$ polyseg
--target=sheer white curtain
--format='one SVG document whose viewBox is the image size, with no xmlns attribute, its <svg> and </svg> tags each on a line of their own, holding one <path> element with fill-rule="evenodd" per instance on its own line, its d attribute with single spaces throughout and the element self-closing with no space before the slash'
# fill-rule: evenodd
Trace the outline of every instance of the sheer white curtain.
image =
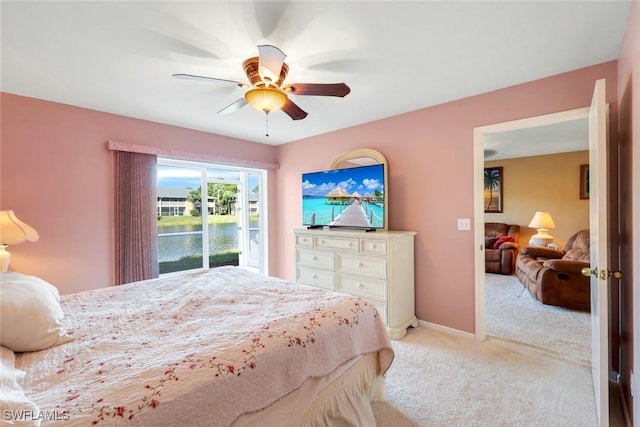
<svg viewBox="0 0 640 427">
<path fill-rule="evenodd" d="M 153 154 L 148 154 L 123 151 L 114 151 L 115 161 L 115 187 L 116 263 L 116 280 L 118 285 L 130 282 L 155 278 L 159 276 L 157 230 L 157 219 L 156 172 L 157 156 Z"/>
</svg>

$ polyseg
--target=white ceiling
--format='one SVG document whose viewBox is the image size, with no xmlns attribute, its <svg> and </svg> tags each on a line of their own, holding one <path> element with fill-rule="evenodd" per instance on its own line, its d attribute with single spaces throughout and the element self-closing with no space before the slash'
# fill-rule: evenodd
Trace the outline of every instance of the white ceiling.
<svg viewBox="0 0 640 427">
<path fill-rule="evenodd" d="M 618 58 L 630 1 L 440 1 L 381 2 L 345 1 L 305 1 L 113 2 L 1 1 L 1 90 L 6 92 L 275 145 L 345 128 Z M 245 90 L 231 85 L 180 80 L 171 77 L 175 72 L 246 81 L 241 62 L 257 53 L 257 44 L 275 44 L 288 55 L 289 74 L 285 83 L 348 83 L 352 92 L 344 98 L 291 96 L 310 116 L 296 122 L 280 111 L 269 115 L 269 138 L 265 136 L 265 115 L 247 106 L 230 115 L 219 115 L 215 112 L 242 97 Z"/>
</svg>

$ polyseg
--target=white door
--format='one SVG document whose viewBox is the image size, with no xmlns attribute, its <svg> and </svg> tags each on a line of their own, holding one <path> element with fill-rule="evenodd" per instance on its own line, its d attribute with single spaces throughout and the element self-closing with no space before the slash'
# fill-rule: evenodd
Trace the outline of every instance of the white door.
<svg viewBox="0 0 640 427">
<path fill-rule="evenodd" d="M 247 204 L 245 186 L 245 180 L 246 174 L 241 172 L 240 176 L 241 184 L 237 186 L 236 198 L 236 202 L 235 204 L 238 229 L 237 240 L 239 266 L 246 266 L 245 252 L 244 249 L 246 245 L 246 237 L 248 233 L 248 225 L 246 211 L 249 209 L 246 209 Z"/>
<path fill-rule="evenodd" d="M 591 298 L 592 354 L 592 372 L 597 413 L 600 427 L 609 426 L 608 371 L 609 367 L 608 358 L 609 353 L 608 344 L 608 240 L 608 152 L 607 148 L 608 130 L 608 119 L 605 92 L 605 80 L 601 79 L 596 82 L 589 115 L 589 164 L 590 230 Z"/>
</svg>

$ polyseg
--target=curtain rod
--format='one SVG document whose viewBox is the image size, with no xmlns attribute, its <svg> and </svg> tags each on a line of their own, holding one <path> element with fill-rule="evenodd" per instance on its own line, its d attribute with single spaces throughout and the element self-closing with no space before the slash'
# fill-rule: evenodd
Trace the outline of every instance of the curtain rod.
<svg viewBox="0 0 640 427">
<path fill-rule="evenodd" d="M 118 151 L 123 151 L 147 154 L 153 154 L 164 157 L 170 157 L 180 159 L 194 160 L 233 165 L 245 166 L 262 169 L 278 169 L 280 164 L 254 160 L 234 158 L 213 155 L 202 153 L 198 153 L 180 150 L 163 148 L 137 144 L 119 142 L 111 140 L 107 140 L 107 150 Z"/>
</svg>

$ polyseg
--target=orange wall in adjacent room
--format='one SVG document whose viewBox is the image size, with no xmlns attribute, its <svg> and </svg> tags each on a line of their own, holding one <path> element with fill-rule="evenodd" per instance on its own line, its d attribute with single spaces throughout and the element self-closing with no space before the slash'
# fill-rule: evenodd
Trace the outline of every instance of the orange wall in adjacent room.
<svg viewBox="0 0 640 427">
<path fill-rule="evenodd" d="M 563 248 L 568 239 L 579 230 L 589 228 L 589 199 L 580 199 L 580 165 L 589 163 L 589 151 L 581 151 L 551 155 L 526 157 L 485 162 L 486 167 L 503 167 L 504 181 L 504 208 L 502 213 L 485 213 L 485 222 L 500 222 L 521 225 L 520 246 L 526 245 L 530 237 L 538 232 L 528 226 L 536 211 L 546 211 L 550 213 L 557 227 L 548 231 L 554 238 L 554 243 Z"/>
</svg>

